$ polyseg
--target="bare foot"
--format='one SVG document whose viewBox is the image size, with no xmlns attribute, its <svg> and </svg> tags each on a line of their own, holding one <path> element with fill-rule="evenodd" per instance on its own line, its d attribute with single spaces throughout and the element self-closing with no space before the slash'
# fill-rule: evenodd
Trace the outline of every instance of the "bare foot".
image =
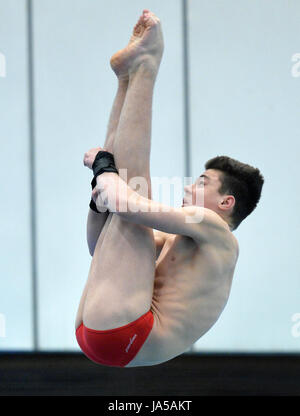
<svg viewBox="0 0 300 416">
<path fill-rule="evenodd" d="M 149 70 L 155 74 L 159 67 L 163 52 L 164 44 L 160 21 L 153 13 L 146 9 L 145 9 L 134 28 L 133 33 L 127 46 L 123 49 L 117 52 L 111 57 L 110 64 L 119 79 L 128 79 L 130 74 L 136 71 L 140 64 L 144 63 Z"/>
</svg>

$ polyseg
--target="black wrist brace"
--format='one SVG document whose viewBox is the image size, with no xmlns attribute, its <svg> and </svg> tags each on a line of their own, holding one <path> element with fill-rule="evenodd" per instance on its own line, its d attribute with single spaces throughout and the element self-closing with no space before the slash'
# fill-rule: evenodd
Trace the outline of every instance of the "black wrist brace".
<svg viewBox="0 0 300 416">
<path fill-rule="evenodd" d="M 94 175 L 93 179 L 91 182 L 91 186 L 93 190 L 97 183 L 96 180 L 97 176 L 105 172 L 111 172 L 118 173 L 118 169 L 117 171 L 114 161 L 114 158 L 112 153 L 105 151 L 99 151 L 96 156 L 92 166 L 92 168 Z M 96 206 L 96 205 L 92 198 L 89 205 L 92 210 L 98 213 L 99 213 Z"/>
<path fill-rule="evenodd" d="M 116 168 L 114 160 L 114 157 L 112 153 L 105 151 L 99 151 L 96 156 L 92 166 L 93 174 L 94 172 L 94 177 L 91 183 L 92 188 L 93 190 L 96 185 L 96 177 L 101 174 L 105 172 L 113 172 L 118 174 L 118 170 Z"/>
</svg>

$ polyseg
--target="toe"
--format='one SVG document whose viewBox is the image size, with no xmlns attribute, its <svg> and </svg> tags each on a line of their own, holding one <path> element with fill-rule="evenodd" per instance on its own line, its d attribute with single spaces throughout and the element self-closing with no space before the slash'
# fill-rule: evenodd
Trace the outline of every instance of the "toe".
<svg viewBox="0 0 300 416">
<path fill-rule="evenodd" d="M 138 25 L 142 25 L 140 26 L 144 25 L 144 17 L 145 16 L 141 15 L 138 21 Z"/>
<path fill-rule="evenodd" d="M 144 9 L 143 12 L 142 19 L 143 17 L 144 24 L 149 25 L 150 22 L 151 27 L 154 23 L 154 25 L 160 22 L 159 18 L 152 12 L 147 9 Z"/>
<path fill-rule="evenodd" d="M 147 10 L 144 10 L 143 13 L 142 18 L 145 18 L 143 19 L 150 17 L 151 16 L 151 12 Z"/>
<path fill-rule="evenodd" d="M 134 27 L 134 29 L 133 33 L 137 35 L 141 34 L 142 30 L 143 32 L 144 26 L 144 21 L 143 16 L 141 16 L 138 21 Z"/>
</svg>

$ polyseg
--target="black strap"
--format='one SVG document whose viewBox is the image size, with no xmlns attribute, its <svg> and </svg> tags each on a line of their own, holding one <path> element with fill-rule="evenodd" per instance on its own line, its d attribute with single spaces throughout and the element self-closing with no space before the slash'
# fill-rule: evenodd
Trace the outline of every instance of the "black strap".
<svg viewBox="0 0 300 416">
<path fill-rule="evenodd" d="M 113 172 L 118 174 L 118 171 L 115 165 L 114 158 L 113 154 L 109 152 L 105 151 L 99 151 L 96 156 L 92 166 L 93 174 L 94 172 L 94 177 L 91 183 L 92 188 L 93 190 L 96 185 L 96 177 L 101 174 L 105 172 Z"/>
<path fill-rule="evenodd" d="M 115 165 L 114 158 L 113 154 L 109 152 L 105 151 L 99 151 L 96 156 L 92 166 L 92 171 L 93 169 L 94 176 L 91 182 L 91 186 L 93 190 L 97 183 L 96 180 L 97 176 L 105 172 L 111 172 L 118 173 L 118 171 Z M 100 213 L 97 209 L 95 202 L 94 202 L 92 198 L 89 205 L 92 210 L 98 213 Z"/>
</svg>

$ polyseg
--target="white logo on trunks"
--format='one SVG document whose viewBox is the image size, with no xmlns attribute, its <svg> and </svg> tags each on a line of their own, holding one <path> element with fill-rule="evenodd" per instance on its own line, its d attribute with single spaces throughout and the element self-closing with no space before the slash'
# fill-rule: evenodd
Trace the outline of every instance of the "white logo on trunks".
<svg viewBox="0 0 300 416">
<path fill-rule="evenodd" d="M 126 349 L 126 352 L 128 352 L 134 341 L 137 336 L 137 334 L 135 334 L 130 340 L 130 341 Z"/>
</svg>

